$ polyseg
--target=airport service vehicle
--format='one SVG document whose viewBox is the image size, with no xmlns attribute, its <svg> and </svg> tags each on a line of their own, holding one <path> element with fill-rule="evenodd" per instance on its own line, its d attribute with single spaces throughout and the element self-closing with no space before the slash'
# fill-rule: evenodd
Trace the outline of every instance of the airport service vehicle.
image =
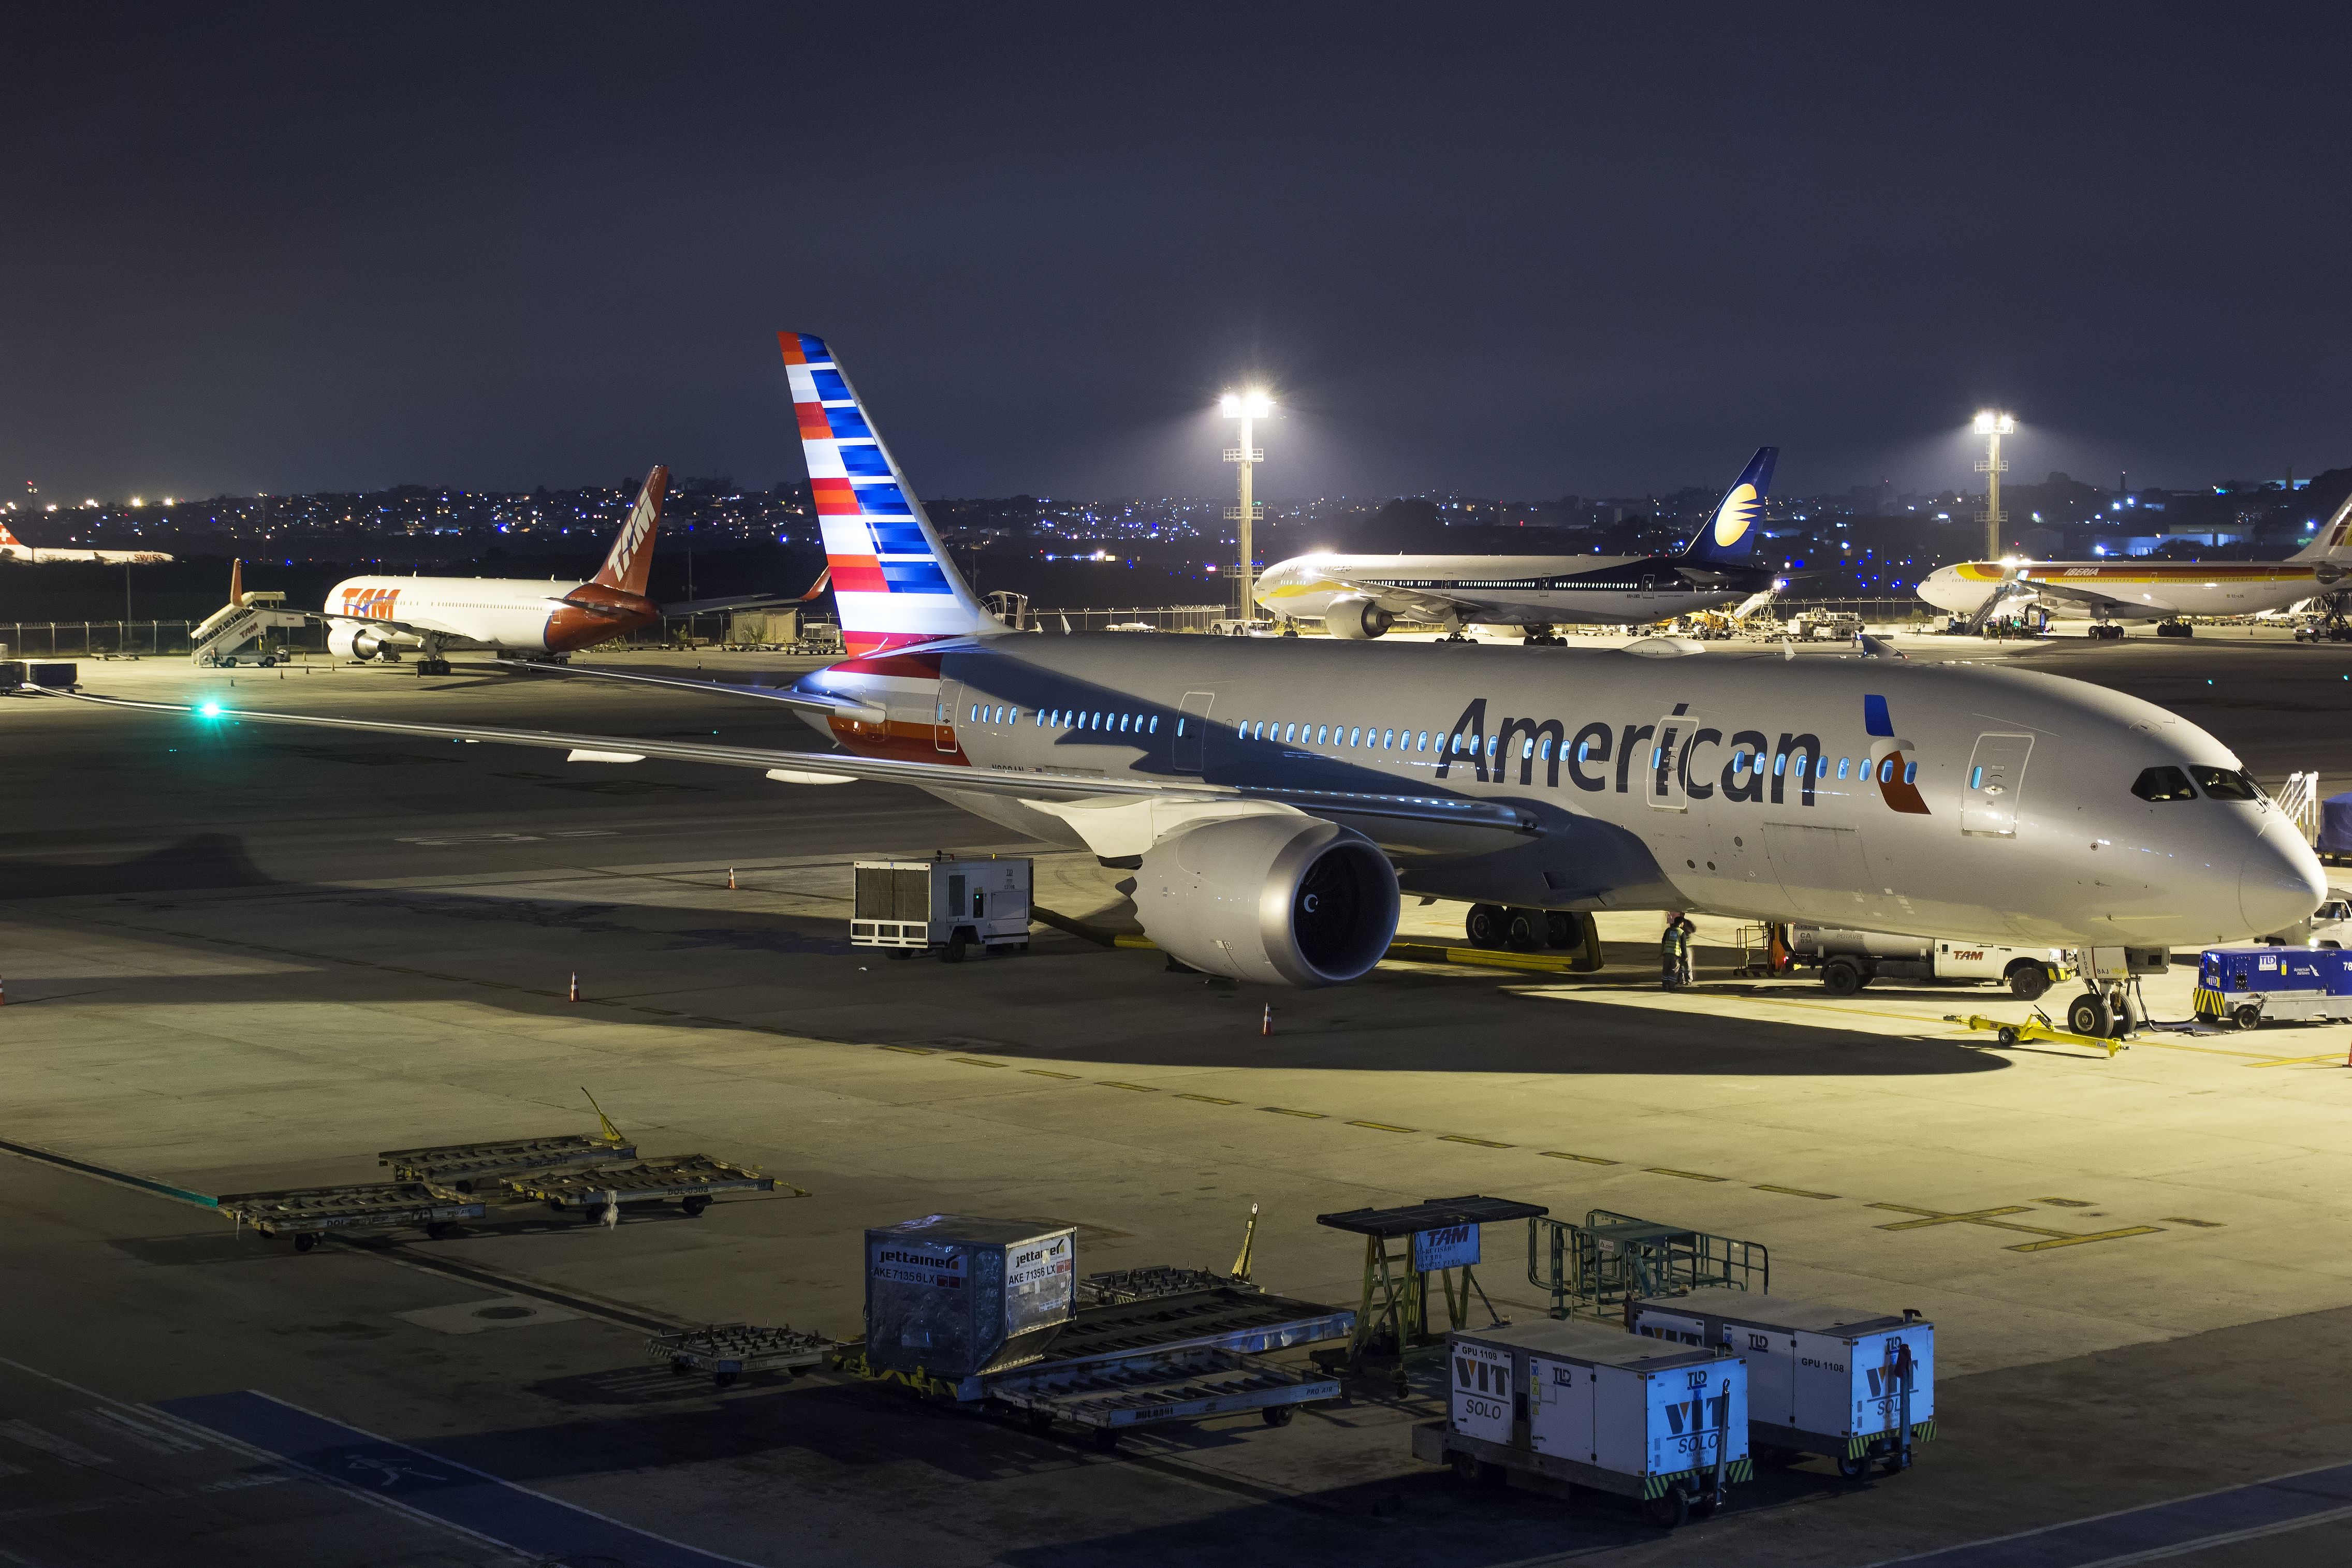
<svg viewBox="0 0 2352 1568">
<path fill-rule="evenodd" d="M 1023 951 L 1028 947 L 1033 862 L 1025 857 L 950 857 L 943 854 L 924 861 L 860 861 L 854 863 L 855 897 L 851 928 L 852 946 L 884 948 L 892 958 L 909 958 L 919 952 L 936 951 L 944 962 L 961 962 L 974 946 L 988 954 Z"/>
<path fill-rule="evenodd" d="M 2209 1023 L 2230 1022 L 2242 1030 L 2256 1028 L 2264 1020 L 2304 1021 L 2352 1020 L 2352 956 L 2339 950 L 2263 946 L 2209 948 L 2201 953 L 2193 1004 L 2197 1018 Z"/>
<path fill-rule="evenodd" d="M 1577 622 L 1651 623 L 1738 601 L 1776 586 L 1772 569 L 1754 563 L 1753 548 L 1778 448 L 1761 447 L 1721 500 L 1707 522 L 1679 555 L 1642 557 L 1454 555 L 1412 556 L 1309 555 L 1277 563 L 1259 576 L 1253 591 L 1258 604 L 1285 621 L 1320 621 L 1332 637 L 1358 641 L 1379 638 L 1400 619 L 1444 625 L 1457 638 L 1468 624 L 1521 625 L 1530 643 L 1555 643 L 1554 624 Z"/>
<path fill-rule="evenodd" d="M 667 482 L 667 470 L 652 467 L 601 569 L 589 581 L 577 583 L 486 578 L 362 577 L 346 580 L 331 591 L 320 618 L 329 622 L 328 651 L 338 658 L 392 663 L 417 653 L 421 674 L 446 674 L 448 651 L 488 652 L 528 659 L 559 659 L 661 621 L 663 611 L 645 594 Z"/>
<path fill-rule="evenodd" d="M 1300 988 L 1342 983 L 1367 974 L 1386 953 L 1405 894 L 1541 911 L 1696 909 L 1754 922 L 1805 922 L 1964 942 L 2033 946 L 2213 946 L 2302 921 L 2326 896 L 2314 851 L 2216 738 L 2151 703 L 2035 671 L 1651 639 L 1629 647 L 1529 655 L 1516 648 L 1304 639 L 1014 634 L 961 580 L 828 347 L 814 336 L 782 334 L 782 344 L 849 657 L 779 687 L 751 687 L 613 670 L 599 677 L 785 704 L 837 746 L 825 752 L 337 716 L 222 710 L 206 721 L 297 724 L 757 768 L 782 784 L 910 783 L 986 820 L 1129 871 L 1139 923 L 1160 949 L 1204 973 Z M 104 699 L 122 707 L 190 713 L 186 706 Z"/>
<path fill-rule="evenodd" d="M 2328 901 L 2319 905 L 2309 918 L 2263 938 L 2267 942 L 2331 949 L 2344 947 L 2352 938 L 2352 901 L 2337 895 L 2337 890 L 2330 888 Z"/>
<path fill-rule="evenodd" d="M 2348 497 L 2305 548 L 2283 562 L 2205 562 L 2124 558 L 2084 561 L 1972 561 L 1938 569 L 1921 580 L 1916 592 L 1932 606 L 1980 622 L 2011 605 L 2036 604 L 2053 617 L 2094 622 L 2093 636 L 2121 638 L 2121 622 L 2155 621 L 2178 636 L 2189 634 L 2185 617 L 2245 615 L 2280 610 L 2310 598 L 2331 601 L 2343 592 L 2352 560 L 2352 498 Z"/>
<path fill-rule="evenodd" d="M 1882 1467 L 1890 1474 L 1910 1467 L 1914 1445 L 1935 1437 L 1934 1326 L 1913 1310 L 1893 1314 L 1764 1295 L 1726 1286 L 1701 1286 L 1684 1294 L 1630 1302 L 1627 1325 L 1637 1334 L 1693 1346 L 1728 1346 L 1746 1359 L 1748 1435 L 1757 1447 L 1830 1455 L 1848 1479 L 1861 1479 Z"/>
<path fill-rule="evenodd" d="M 1795 964 L 1818 967 L 1824 986 L 1834 995 L 1851 995 L 1876 978 L 2003 981 L 2020 999 L 2034 1000 L 2072 972 L 2066 949 L 1934 940 L 1801 924 L 1790 926 L 1789 947 Z"/>
<path fill-rule="evenodd" d="M 0 561 L 28 564 L 79 563 L 121 564 L 155 564 L 171 562 L 174 557 L 163 551 L 35 547 L 26 544 L 14 535 L 5 523 L 0 521 Z"/>
<path fill-rule="evenodd" d="M 1451 1466 L 1466 1481 L 1510 1472 L 1637 1499 L 1653 1522 L 1670 1528 L 1716 1511 L 1731 1484 L 1750 1480 L 1748 1375 L 1743 1354 L 1715 1342 L 1689 1347 L 1582 1322 L 1540 1320 L 1479 1330 L 1456 1329 L 1447 1333 L 1448 1416 L 1413 1427 L 1411 1442 L 1415 1458 Z"/>
</svg>

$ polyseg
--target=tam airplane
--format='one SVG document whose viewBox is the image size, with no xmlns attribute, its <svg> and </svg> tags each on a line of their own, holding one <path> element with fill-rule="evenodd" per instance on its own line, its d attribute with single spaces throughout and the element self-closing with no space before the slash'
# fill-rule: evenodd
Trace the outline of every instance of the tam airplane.
<svg viewBox="0 0 2352 1568">
<path fill-rule="evenodd" d="M 1680 909 L 2017 946 L 2200 946 L 2281 928 L 2310 915 L 2326 891 L 2315 854 L 2222 744 L 2196 726 L 2143 700 L 2042 673 L 1869 657 L 1706 651 L 1666 640 L 1534 658 L 1513 649 L 1293 640 L 1015 634 L 982 607 L 959 575 L 829 347 L 817 336 L 782 333 L 782 357 L 851 656 L 780 688 L 751 688 L 614 672 L 614 678 L 784 703 L 835 745 L 829 752 L 257 711 L 219 717 L 551 747 L 598 763 L 668 759 L 757 769 L 781 783 L 911 783 L 985 820 L 1128 870 L 1138 918 L 1157 946 L 1195 970 L 1303 988 L 1355 980 L 1384 956 L 1408 894 L 1470 900 L 1473 939 L 1596 948 L 1591 911 Z"/>
<path fill-rule="evenodd" d="M 169 563 L 174 559 L 170 553 L 150 550 L 119 550 L 76 548 L 55 549 L 30 546 L 18 539 L 4 522 L 0 520 L 0 560 L 12 560 L 31 564 L 45 564 L 71 562 L 132 565 Z"/>
<path fill-rule="evenodd" d="M 667 483 L 667 468 L 652 467 L 601 569 L 590 580 L 576 583 L 493 578 L 361 577 L 345 580 L 330 591 L 320 617 L 329 622 L 328 651 L 341 658 L 397 663 L 408 652 L 420 655 L 420 674 L 448 674 L 446 653 L 494 651 L 533 659 L 560 659 L 661 621 L 662 609 L 645 595 Z"/>
<path fill-rule="evenodd" d="M 2094 636 L 2121 637 L 2123 622 L 2179 622 L 2187 616 L 2230 616 L 2281 611 L 2307 598 L 2336 599 L 2352 567 L 2352 497 L 2347 497 L 2305 548 L 2285 560 L 2272 562 L 2203 562 L 2127 559 L 2038 562 L 1975 561 L 1940 568 L 1920 581 L 1916 591 L 1925 601 L 1955 614 L 1974 615 L 2002 603 L 2038 604 L 2056 618 L 2092 621 Z"/>
<path fill-rule="evenodd" d="M 1330 635 L 1349 642 L 1379 638 L 1400 618 L 1444 625 L 1459 640 L 1466 624 L 1520 625 L 1529 643 L 1553 643 L 1552 625 L 1582 622 L 1649 623 L 1738 601 L 1777 586 L 1772 570 L 1753 562 L 1753 546 L 1779 449 L 1762 446 L 1685 549 L 1674 556 L 1347 555 L 1318 553 L 1278 562 L 1258 577 L 1253 593 L 1259 606 L 1286 621 L 1321 622 Z"/>
</svg>

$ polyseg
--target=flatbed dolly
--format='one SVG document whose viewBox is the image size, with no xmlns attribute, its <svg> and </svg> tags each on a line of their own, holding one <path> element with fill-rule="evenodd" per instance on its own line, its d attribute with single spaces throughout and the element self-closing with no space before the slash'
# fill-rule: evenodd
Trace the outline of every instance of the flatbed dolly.
<svg viewBox="0 0 2352 1568">
<path fill-rule="evenodd" d="M 436 1240 L 447 1236 L 455 1221 L 483 1217 L 484 1203 L 416 1182 L 391 1182 L 266 1191 L 220 1196 L 216 1207 L 240 1228 L 249 1226 L 266 1237 L 290 1236 L 297 1252 L 309 1252 L 329 1232 L 417 1228 Z"/>
<path fill-rule="evenodd" d="M 716 1195 L 727 1192 L 772 1192 L 789 1187 L 793 1196 L 806 1196 L 803 1189 L 740 1166 L 699 1154 L 650 1158 L 624 1165 L 508 1176 L 502 1184 L 520 1198 L 541 1200 L 556 1212 L 578 1212 L 593 1222 L 610 1206 L 621 1207 L 677 1200 L 686 1215 L 698 1218 Z"/>
<path fill-rule="evenodd" d="M 639 1152 L 632 1141 L 585 1134 L 561 1134 L 552 1136 L 499 1139 L 379 1153 L 376 1159 L 397 1178 L 425 1182 L 462 1193 L 499 1186 L 507 1177 L 530 1172 L 610 1165 L 635 1159 Z"/>
<path fill-rule="evenodd" d="M 1140 1427 L 1255 1410 L 1269 1427 L 1288 1425 L 1299 1405 L 1339 1396 L 1338 1379 L 1309 1376 L 1249 1354 L 1213 1346 L 1198 1345 L 1099 1362 L 1039 1364 L 986 1379 L 986 1398 L 1024 1413 L 1031 1429 L 1044 1433 L 1060 1420 L 1088 1429 L 1097 1448 L 1108 1451 L 1124 1433 Z"/>
<path fill-rule="evenodd" d="M 651 1336 L 647 1345 L 656 1364 L 667 1364 L 675 1375 L 707 1372 L 717 1387 L 729 1387 L 746 1373 L 782 1370 L 797 1378 L 827 1358 L 836 1343 L 822 1335 L 794 1330 L 789 1326 L 768 1327 L 748 1324 L 729 1324 Z"/>
</svg>

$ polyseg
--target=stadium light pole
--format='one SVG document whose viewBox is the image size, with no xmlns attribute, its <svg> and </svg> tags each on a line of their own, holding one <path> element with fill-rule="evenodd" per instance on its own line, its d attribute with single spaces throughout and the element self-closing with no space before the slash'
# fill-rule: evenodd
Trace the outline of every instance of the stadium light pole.
<svg viewBox="0 0 2352 1568">
<path fill-rule="evenodd" d="M 2004 412 L 1985 409 L 1975 415 L 1973 431 L 1989 438 L 1988 457 L 1974 464 L 1976 471 L 1989 476 L 1988 503 L 1979 517 L 1988 527 L 1988 548 L 1985 559 L 1999 560 L 2003 553 L 2002 527 L 2007 520 L 2000 505 L 2000 476 L 2009 467 L 2000 455 L 2001 436 L 2013 433 L 2016 424 L 2012 415 Z"/>
<path fill-rule="evenodd" d="M 1223 452 L 1224 460 L 1238 465 L 1238 506 L 1227 509 L 1226 517 L 1237 522 L 1237 615 L 1245 622 L 1256 620 L 1254 598 L 1254 525 L 1263 514 L 1253 499 L 1254 466 L 1264 460 L 1264 451 L 1254 444 L 1254 421 L 1270 414 L 1274 404 L 1269 395 L 1262 390 L 1253 389 L 1222 395 L 1219 411 L 1224 417 L 1239 419 L 1238 445 Z"/>
</svg>

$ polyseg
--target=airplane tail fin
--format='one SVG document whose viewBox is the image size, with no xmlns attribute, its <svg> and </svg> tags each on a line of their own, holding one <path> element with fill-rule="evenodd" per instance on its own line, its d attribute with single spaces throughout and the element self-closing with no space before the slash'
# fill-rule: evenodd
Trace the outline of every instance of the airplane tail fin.
<svg viewBox="0 0 2352 1568">
<path fill-rule="evenodd" d="M 854 656 L 944 638 L 1005 632 L 1005 626 L 982 605 L 961 577 L 908 482 L 884 445 L 831 350 L 820 337 L 805 333 L 778 332 L 846 650 Z"/>
<path fill-rule="evenodd" d="M 2289 559 L 2297 561 L 2316 560 L 2342 562 L 2352 559 L 2352 494 L 2348 496 L 2324 525 L 2316 530 L 2310 544 Z"/>
<path fill-rule="evenodd" d="M 667 490 L 667 471 L 658 464 L 649 470 L 632 510 L 614 541 L 605 560 L 592 580 L 596 584 L 642 597 L 646 591 L 656 535 Z"/>
<path fill-rule="evenodd" d="M 799 602 L 814 601 L 829 585 L 832 573 L 832 568 L 829 560 L 827 565 L 821 570 L 807 591 L 800 598 Z"/>
<path fill-rule="evenodd" d="M 9 529 L 4 520 L 0 520 L 0 546 L 14 546 L 20 549 L 26 548 Z"/>
<path fill-rule="evenodd" d="M 1764 516 L 1766 498 L 1778 455 L 1778 447 L 1761 446 L 1679 558 L 1685 563 L 1701 566 L 1745 563 L 1751 558 L 1754 543 Z"/>
</svg>

